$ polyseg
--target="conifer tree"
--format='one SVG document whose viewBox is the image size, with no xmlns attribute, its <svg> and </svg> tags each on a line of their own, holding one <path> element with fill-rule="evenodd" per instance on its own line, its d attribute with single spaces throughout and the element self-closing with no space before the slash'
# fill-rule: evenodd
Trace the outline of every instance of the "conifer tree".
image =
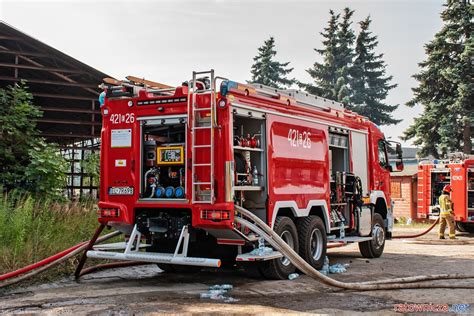
<svg viewBox="0 0 474 316">
<path fill-rule="evenodd" d="M 386 66 L 383 60 L 383 54 L 377 54 L 375 50 L 378 44 L 377 37 L 369 31 L 371 21 L 370 16 L 359 23 L 361 30 L 357 37 L 356 43 L 354 64 L 351 70 L 352 78 L 351 86 L 352 90 L 351 104 L 349 107 L 356 112 L 367 117 L 373 122 L 378 125 L 385 125 L 396 124 L 401 121 L 393 118 L 391 114 L 397 109 L 398 105 L 389 105 L 384 102 L 389 91 L 398 85 L 390 83 L 392 76 L 386 76 Z"/>
<path fill-rule="evenodd" d="M 422 148 L 421 155 L 431 154 L 436 157 L 448 152 L 461 150 L 466 153 L 470 153 L 472 149 L 472 136 L 474 88 L 472 79 L 473 75 L 472 63 L 474 46 L 472 33 L 473 23 L 473 7 L 470 0 L 447 0 L 445 8 L 441 14 L 444 25 L 431 42 L 425 45 L 427 59 L 419 64 L 421 71 L 413 77 L 420 83 L 413 89 L 414 97 L 406 104 L 411 107 L 419 104 L 423 106 L 423 112 L 405 132 L 403 138 L 405 140 L 414 139 L 414 144 Z"/>
<path fill-rule="evenodd" d="M 335 14 L 333 10 L 330 10 L 330 18 L 328 22 L 328 26 L 320 33 L 323 37 L 323 48 L 314 50 L 323 57 L 323 63 L 315 62 L 312 68 L 306 70 L 314 80 L 314 84 L 300 84 L 300 86 L 310 93 L 318 95 L 347 104 L 350 102 L 351 94 L 351 90 L 350 86 L 352 61 L 354 57 L 354 42 L 355 38 L 351 19 L 354 11 L 348 8 L 345 8 L 340 22 L 340 14 Z"/>
<path fill-rule="evenodd" d="M 315 62 L 313 67 L 307 70 L 308 74 L 314 79 L 314 84 L 306 84 L 300 83 L 299 85 L 309 93 L 317 95 L 334 100 L 337 100 L 337 93 L 335 89 L 338 77 L 337 70 L 339 65 L 336 61 L 338 52 L 337 51 L 338 40 L 337 36 L 339 25 L 339 19 L 340 15 L 335 13 L 333 10 L 329 10 L 330 18 L 328 22 L 328 25 L 321 34 L 323 38 L 322 44 L 324 45 L 322 49 L 315 48 L 314 50 L 323 57 L 323 63 Z"/>
<path fill-rule="evenodd" d="M 251 68 L 251 75 L 252 73 L 251 82 L 254 83 L 258 83 L 276 88 L 282 88 L 291 86 L 296 81 L 293 79 L 289 79 L 285 77 L 294 69 L 292 68 L 287 68 L 290 62 L 283 63 L 273 60 L 276 54 L 275 47 L 275 41 L 273 37 L 270 37 L 258 50 L 258 55 L 254 59 L 254 63 Z"/>
<path fill-rule="evenodd" d="M 351 19 L 354 11 L 346 7 L 344 10 L 342 18 L 337 35 L 337 48 L 336 50 L 337 54 L 335 59 L 336 67 L 336 72 L 337 78 L 335 87 L 336 95 L 336 100 L 337 100 L 345 104 L 349 104 L 351 97 L 351 90 L 350 86 L 351 80 L 351 72 L 354 55 L 354 43 L 355 37 L 354 32 L 351 26 L 352 24 Z"/>
</svg>

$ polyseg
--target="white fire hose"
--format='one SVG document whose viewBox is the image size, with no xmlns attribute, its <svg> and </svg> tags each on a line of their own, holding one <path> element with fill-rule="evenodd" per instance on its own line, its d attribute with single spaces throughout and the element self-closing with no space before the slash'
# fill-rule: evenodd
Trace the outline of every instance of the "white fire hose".
<svg viewBox="0 0 474 316">
<path fill-rule="evenodd" d="M 363 282 L 342 282 L 331 278 L 321 273 L 315 269 L 302 258 L 276 233 L 263 221 L 251 212 L 235 204 L 235 210 L 242 215 L 250 219 L 253 223 L 240 217 L 235 217 L 235 221 L 248 228 L 265 239 L 274 249 L 279 251 L 284 256 L 289 259 L 294 266 L 307 275 L 327 285 L 343 289 L 368 291 L 373 290 L 413 289 L 430 288 L 463 288 L 474 289 L 474 285 L 458 285 L 438 284 L 434 282 L 416 283 L 422 281 L 433 281 L 451 279 L 467 279 L 474 278 L 474 275 L 450 274 L 428 275 L 409 277 Z"/>
</svg>

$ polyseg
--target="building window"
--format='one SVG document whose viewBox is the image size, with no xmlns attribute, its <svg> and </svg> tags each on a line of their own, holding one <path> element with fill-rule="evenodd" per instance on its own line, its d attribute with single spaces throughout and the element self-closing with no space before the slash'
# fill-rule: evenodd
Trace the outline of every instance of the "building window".
<svg viewBox="0 0 474 316">
<path fill-rule="evenodd" d="M 393 180 L 391 182 L 391 197 L 394 198 L 402 198 L 401 193 L 401 181 Z"/>
</svg>

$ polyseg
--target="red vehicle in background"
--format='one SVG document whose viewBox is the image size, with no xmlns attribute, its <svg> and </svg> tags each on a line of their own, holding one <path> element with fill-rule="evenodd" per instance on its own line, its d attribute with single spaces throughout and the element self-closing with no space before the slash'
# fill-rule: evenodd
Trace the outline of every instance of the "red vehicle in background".
<svg viewBox="0 0 474 316">
<path fill-rule="evenodd" d="M 459 153 L 450 154 L 448 159 L 441 160 L 423 161 L 418 167 L 418 207 L 417 214 L 419 218 L 438 218 L 440 209 L 439 206 L 439 198 L 445 185 L 449 184 L 452 188 L 451 199 L 453 201 L 454 215 L 457 229 L 462 232 L 474 232 L 474 157 Z"/>
<path fill-rule="evenodd" d="M 234 206 L 239 205 L 251 211 L 263 220 L 311 265 L 319 269 L 323 265 L 328 242 L 335 243 L 358 242 L 362 256 L 372 258 L 382 255 L 386 238 L 391 238 L 393 219 L 390 192 L 390 172 L 394 169 L 388 160 L 388 152 L 397 152 L 397 169 L 403 169 L 400 144 L 396 143 L 393 150 L 380 130 L 364 117 L 345 109 L 342 104 L 296 90 L 280 90 L 257 84 L 243 84 L 215 76 L 213 71 L 193 73 L 192 79 L 175 88 L 143 81 L 111 82 L 105 85 L 106 96 L 102 109 L 101 183 L 99 221 L 120 230 L 129 236 L 128 243 L 99 246 L 87 253 L 88 257 L 155 262 L 165 271 L 176 270 L 185 266 L 204 266 L 219 267 L 222 263 L 232 265 L 237 261 L 255 262 L 266 277 L 284 279 L 296 268 L 277 251 L 265 248 L 259 236 L 234 221 Z"/>
</svg>

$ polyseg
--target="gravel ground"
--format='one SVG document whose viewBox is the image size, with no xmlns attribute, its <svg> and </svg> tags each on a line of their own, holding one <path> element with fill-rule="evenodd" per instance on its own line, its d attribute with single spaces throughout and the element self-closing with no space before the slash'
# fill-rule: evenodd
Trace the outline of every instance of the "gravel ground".
<svg viewBox="0 0 474 316">
<path fill-rule="evenodd" d="M 78 282 L 68 278 L 50 283 L 11 289 L 0 293 L 0 313 L 81 314 L 125 314 L 169 313 L 192 314 L 196 313 L 213 314 L 291 314 L 298 313 L 356 315 L 360 313 L 395 314 L 394 305 L 408 303 L 459 304 L 471 304 L 466 314 L 474 314 L 474 289 L 434 289 L 360 292 L 354 291 L 345 291 L 329 288 L 303 275 L 295 280 L 269 281 L 234 270 L 206 270 L 191 274 L 163 274 L 154 264 L 104 271 L 85 276 Z M 329 250 L 330 263 L 350 263 L 347 273 L 332 276 L 341 281 L 364 281 L 423 274 L 456 273 L 474 274 L 474 235 L 459 234 L 458 240 L 438 240 L 434 232 L 417 239 L 387 241 L 384 254 L 381 258 L 368 260 L 360 257 L 357 245 Z M 200 293 L 206 292 L 211 284 L 231 284 L 235 287 L 227 294 L 240 301 L 230 303 L 200 298 Z M 420 231 L 397 226 L 395 234 Z M 471 280 L 445 281 L 455 284 L 474 284 Z"/>
</svg>

